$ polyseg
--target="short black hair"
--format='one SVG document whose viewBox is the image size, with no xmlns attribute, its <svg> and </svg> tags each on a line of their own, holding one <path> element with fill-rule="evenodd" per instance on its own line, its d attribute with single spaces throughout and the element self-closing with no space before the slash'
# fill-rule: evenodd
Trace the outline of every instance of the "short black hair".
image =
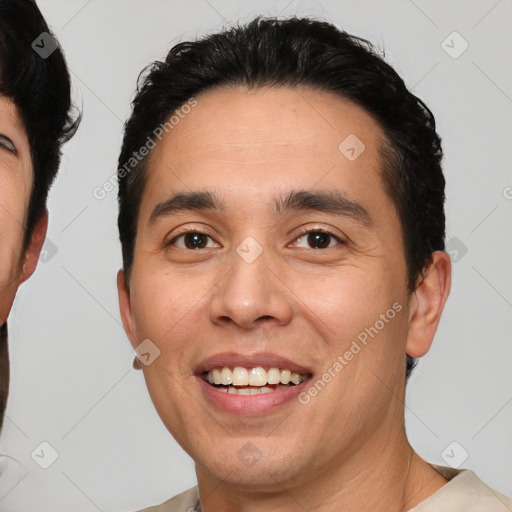
<svg viewBox="0 0 512 512">
<path fill-rule="evenodd" d="M 434 251 L 444 250 L 445 233 L 444 194 L 445 182 L 441 166 L 442 154 L 441 141 L 436 131 L 434 116 L 425 104 L 408 90 L 401 78 L 369 41 L 349 34 L 329 23 L 308 18 L 293 17 L 284 19 L 258 17 L 244 25 L 238 25 L 195 41 L 181 42 L 172 48 L 163 62 L 158 61 L 145 68 L 139 77 L 136 95 L 132 103 L 132 113 L 125 125 L 124 139 L 119 159 L 119 211 L 118 224 L 122 248 L 124 269 L 129 280 L 133 259 L 139 209 L 144 188 L 148 157 L 143 158 L 126 173 L 126 162 L 141 148 L 157 126 L 164 124 L 174 112 L 192 98 L 205 91 L 224 86 L 243 86 L 254 89 L 265 86 L 305 86 L 334 93 L 357 104 L 371 114 L 383 129 L 386 139 L 381 148 L 383 184 L 400 217 L 407 268 L 407 285 L 410 292 L 414 291 Z M 416 361 L 407 355 L 406 374 L 408 378 Z"/>
<path fill-rule="evenodd" d="M 27 134 L 30 147 L 34 175 L 28 212 L 23 248 L 27 248 L 33 227 L 44 211 L 49 189 L 57 173 L 61 156 L 61 145 L 72 137 L 78 127 L 81 115 L 75 115 L 72 104 L 70 78 L 63 52 L 52 33 L 34 0 L 0 0 L 0 94 L 13 102 L 17 108 Z M 46 44 L 48 49 L 53 44 L 58 45 L 51 54 L 44 59 L 33 47 L 33 43 L 45 33 L 52 38 L 38 45 Z"/>
</svg>

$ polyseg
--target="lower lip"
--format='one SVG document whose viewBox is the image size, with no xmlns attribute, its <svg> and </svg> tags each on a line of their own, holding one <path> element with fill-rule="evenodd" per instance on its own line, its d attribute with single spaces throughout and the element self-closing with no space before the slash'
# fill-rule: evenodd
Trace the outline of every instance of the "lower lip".
<svg viewBox="0 0 512 512">
<path fill-rule="evenodd" d="M 301 384 L 280 389 L 272 392 L 255 395 L 237 395 L 219 391 L 204 380 L 201 376 L 197 376 L 198 381 L 202 392 L 206 399 L 219 409 L 225 412 L 249 416 L 263 414 L 272 411 L 296 398 L 303 390 L 307 381 L 303 381 Z"/>
</svg>

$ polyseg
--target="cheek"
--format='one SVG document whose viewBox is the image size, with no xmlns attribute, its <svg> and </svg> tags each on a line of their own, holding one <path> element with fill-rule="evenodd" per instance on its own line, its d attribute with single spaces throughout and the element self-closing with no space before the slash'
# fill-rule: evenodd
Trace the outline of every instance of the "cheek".
<svg viewBox="0 0 512 512">
<path fill-rule="evenodd" d="M 21 256 L 23 237 L 23 229 L 21 225 L 7 213 L 0 201 L 0 324 L 5 321 L 12 305 L 19 282 L 21 266 Z"/>
<path fill-rule="evenodd" d="M 335 283 L 336 291 L 324 292 L 323 299 L 318 300 L 314 316 L 309 317 L 316 327 L 316 332 L 322 332 L 323 339 L 313 350 L 328 352 L 329 363 L 325 367 L 325 373 L 317 379 L 330 382 L 326 390 L 319 393 L 317 408 L 327 411 L 328 422 L 342 425 L 355 435 L 364 428 L 370 431 L 383 419 L 394 398 L 391 389 L 398 389 L 405 375 L 402 365 L 405 355 L 405 344 L 407 333 L 406 305 L 399 291 L 394 288 L 393 283 L 370 276 L 340 280 Z M 347 418 L 351 418 L 350 425 L 346 425 Z"/>
<path fill-rule="evenodd" d="M 6 321 L 13 303 L 14 298 L 17 288 L 17 286 L 14 281 L 11 281 L 6 284 L 3 278 L 0 278 L 0 325 L 3 325 Z"/>
<path fill-rule="evenodd" d="M 137 337 L 140 341 L 146 338 L 152 339 L 159 347 L 164 345 L 169 340 L 178 338 L 177 333 L 187 325 L 202 306 L 201 298 L 205 296 L 208 286 L 206 277 L 199 279 L 190 275 L 186 278 L 159 271 L 138 272 L 134 267 L 131 286 L 132 296 L 132 306 L 134 325 Z"/>
<path fill-rule="evenodd" d="M 397 383 L 403 379 L 402 364 L 405 353 L 405 344 L 407 336 L 406 296 L 398 279 L 393 279 L 393 273 L 386 273 L 380 268 L 347 266 L 332 272 L 329 279 L 319 280 L 313 276 L 297 275 L 294 290 L 304 305 L 300 313 L 313 328 L 314 335 L 319 337 L 312 350 L 326 355 L 325 371 L 335 375 L 330 391 L 321 396 L 326 408 L 334 400 L 341 406 L 332 411 L 334 421 L 343 421 L 343 416 L 349 409 L 354 415 L 362 407 L 373 407 L 377 415 L 389 400 L 388 388 L 394 389 Z M 332 366 L 336 360 L 337 367 Z M 346 389 L 352 390 L 347 394 Z"/>
<path fill-rule="evenodd" d="M 8 170 L 0 168 L 0 249 L 4 255 L 6 251 L 17 251 L 18 257 L 21 247 L 28 208 L 30 193 L 28 180 L 24 180 L 21 176 L 18 180 L 15 176 L 23 171 L 16 169 L 10 169 Z"/>
<path fill-rule="evenodd" d="M 311 319 L 317 317 L 316 324 L 322 321 L 327 327 L 331 327 L 331 335 L 343 342 L 347 336 L 353 336 L 360 330 L 375 323 L 381 313 L 385 313 L 395 301 L 400 300 L 401 296 L 398 288 L 394 286 L 390 273 L 383 272 L 381 268 L 374 268 L 370 265 L 360 264 L 341 266 L 337 268 L 323 269 L 316 273 L 308 272 L 297 272 L 288 278 L 294 299 L 300 308 L 302 304 L 302 314 L 306 315 L 309 310 Z"/>
</svg>

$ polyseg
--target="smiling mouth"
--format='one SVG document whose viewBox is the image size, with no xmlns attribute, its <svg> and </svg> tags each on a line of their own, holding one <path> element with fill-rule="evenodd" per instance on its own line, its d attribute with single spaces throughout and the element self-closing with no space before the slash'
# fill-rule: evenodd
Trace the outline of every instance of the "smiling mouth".
<svg viewBox="0 0 512 512">
<path fill-rule="evenodd" d="M 281 369 L 276 367 L 265 368 L 259 367 L 247 368 L 238 366 L 233 368 L 225 367 L 219 367 L 202 373 L 203 379 L 216 389 L 221 392 L 238 395 L 255 395 L 274 392 L 279 390 L 297 386 L 303 382 L 311 378 L 311 374 L 294 372 L 285 368 Z"/>
</svg>

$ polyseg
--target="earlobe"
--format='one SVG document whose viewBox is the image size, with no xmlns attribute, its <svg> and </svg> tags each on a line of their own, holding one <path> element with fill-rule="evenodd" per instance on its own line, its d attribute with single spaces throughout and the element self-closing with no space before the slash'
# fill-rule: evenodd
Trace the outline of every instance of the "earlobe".
<svg viewBox="0 0 512 512">
<path fill-rule="evenodd" d="M 448 254 L 443 251 L 435 251 L 421 281 L 411 297 L 410 304 L 409 328 L 406 349 L 407 354 L 415 358 L 421 357 L 427 353 L 430 348 L 439 323 L 444 306 L 449 294 L 451 283 L 451 262 Z"/>
<path fill-rule="evenodd" d="M 136 346 L 134 334 L 133 322 L 131 308 L 131 304 L 130 291 L 126 280 L 126 276 L 124 270 L 119 270 L 117 276 L 117 280 L 118 296 L 120 312 L 121 317 L 124 329 L 128 338 L 133 346 Z"/>
<path fill-rule="evenodd" d="M 36 268 L 44 241 L 47 233 L 48 221 L 48 212 L 46 209 L 36 223 L 31 233 L 30 240 L 23 259 L 23 263 L 20 275 L 20 284 L 27 280 L 34 272 Z"/>
</svg>

